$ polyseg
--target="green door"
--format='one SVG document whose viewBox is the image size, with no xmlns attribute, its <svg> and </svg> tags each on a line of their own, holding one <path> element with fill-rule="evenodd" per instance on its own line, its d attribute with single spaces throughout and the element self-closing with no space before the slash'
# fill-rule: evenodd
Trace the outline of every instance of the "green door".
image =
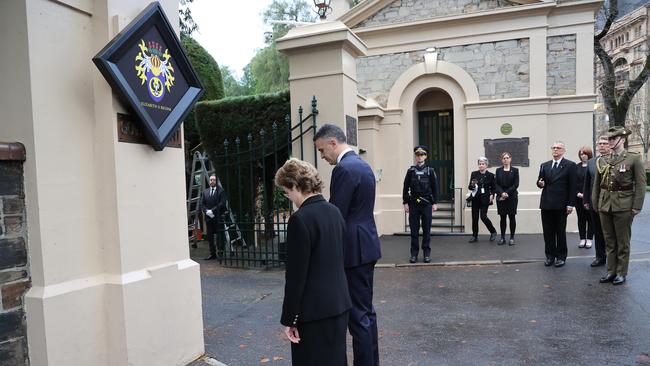
<svg viewBox="0 0 650 366">
<path fill-rule="evenodd" d="M 428 146 L 430 151 L 427 162 L 430 166 L 434 168 L 438 176 L 439 182 L 439 201 L 450 201 L 453 199 L 454 185 L 454 157 L 453 114 L 452 110 L 445 110 L 443 111 L 433 111 L 419 112 L 419 144 Z"/>
</svg>

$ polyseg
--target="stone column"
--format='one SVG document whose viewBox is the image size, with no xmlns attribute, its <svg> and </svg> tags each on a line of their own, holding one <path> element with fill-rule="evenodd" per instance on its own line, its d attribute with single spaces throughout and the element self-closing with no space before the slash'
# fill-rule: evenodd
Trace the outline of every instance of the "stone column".
<svg viewBox="0 0 650 366">
<path fill-rule="evenodd" d="M 0 43 L 13 51 L 0 53 L 0 64 L 11 66 L 0 68 L 0 108 L 3 112 L 0 136 L 25 144 L 25 204 L 32 285 L 26 296 L 25 303 L 30 363 L 34 365 L 88 365 L 99 366 L 144 365 L 185 365 L 204 353 L 199 265 L 190 260 L 185 207 L 184 155 L 182 149 L 169 148 L 157 153 L 150 146 L 117 142 L 116 114 L 128 112 L 114 97 L 109 86 L 91 61 L 92 57 L 149 4 L 149 0 L 44 1 L 7 0 L 0 2 Z M 160 0 L 172 25 L 178 26 L 177 0 Z"/>
<path fill-rule="evenodd" d="M 319 113 L 317 119 L 319 126 L 325 123 L 337 124 L 346 132 L 346 118 L 352 118 L 358 121 L 357 110 L 357 86 L 355 58 L 366 54 L 366 45 L 342 23 L 338 21 L 333 21 L 295 28 L 277 42 L 278 49 L 289 57 L 290 75 L 289 79 L 291 99 L 292 126 L 300 120 L 297 113 L 299 106 L 304 106 L 306 116 L 310 110 L 312 96 L 317 97 Z M 324 160 L 318 160 L 318 168 L 328 187 L 331 169 Z M 313 156 L 313 149 L 307 148 L 303 159 L 312 162 L 319 158 Z M 311 146 L 312 135 L 305 135 L 305 146 Z"/>
</svg>

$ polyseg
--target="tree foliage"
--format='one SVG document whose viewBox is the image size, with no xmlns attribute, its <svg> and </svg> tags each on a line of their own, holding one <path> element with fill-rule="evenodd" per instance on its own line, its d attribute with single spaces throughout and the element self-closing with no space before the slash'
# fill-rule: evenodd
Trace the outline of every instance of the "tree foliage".
<svg viewBox="0 0 650 366">
<path fill-rule="evenodd" d="M 191 9 L 187 6 L 195 0 L 179 0 L 179 18 L 180 30 L 181 34 L 190 35 L 194 32 L 198 30 L 198 26 L 195 22 L 191 14 Z"/>
<path fill-rule="evenodd" d="M 233 70 L 232 70 L 227 66 L 221 66 L 220 70 L 222 75 L 224 90 L 224 96 L 227 97 L 243 96 L 253 94 L 249 84 L 243 80 L 238 80 Z"/>
<path fill-rule="evenodd" d="M 620 93 L 616 93 L 616 81 L 615 68 L 611 58 L 607 53 L 600 42 L 607 34 L 618 15 L 618 0 L 607 0 L 603 6 L 601 15 L 605 18 L 605 23 L 602 30 L 594 35 L 594 51 L 598 58 L 603 69 L 603 78 L 601 82 L 600 90 L 604 100 L 605 111 L 609 117 L 610 124 L 617 126 L 624 126 L 627 113 L 630 105 L 634 96 L 647 80 L 650 75 L 650 58 L 646 54 L 646 59 L 642 70 L 635 79 L 630 80 L 626 88 Z"/>
</svg>

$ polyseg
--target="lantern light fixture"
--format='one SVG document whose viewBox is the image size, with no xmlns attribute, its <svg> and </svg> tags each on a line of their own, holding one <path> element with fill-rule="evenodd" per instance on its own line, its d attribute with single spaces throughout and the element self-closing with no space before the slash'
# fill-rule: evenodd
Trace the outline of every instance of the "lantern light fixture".
<svg viewBox="0 0 650 366">
<path fill-rule="evenodd" d="M 331 13 L 332 9 L 330 5 L 331 1 L 332 0 L 313 0 L 314 4 L 316 7 L 316 12 L 319 16 L 321 20 L 325 20 L 327 15 Z"/>
</svg>

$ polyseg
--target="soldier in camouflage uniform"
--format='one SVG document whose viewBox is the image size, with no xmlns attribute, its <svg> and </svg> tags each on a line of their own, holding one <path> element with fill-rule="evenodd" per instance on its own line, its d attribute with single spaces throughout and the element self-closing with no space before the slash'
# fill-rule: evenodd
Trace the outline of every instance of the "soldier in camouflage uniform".
<svg viewBox="0 0 650 366">
<path fill-rule="evenodd" d="M 634 216 L 640 212 L 644 201 L 646 181 L 645 173 L 640 154 L 626 151 L 624 145 L 630 131 L 620 126 L 609 128 L 608 138 L 612 152 L 598 160 L 596 166 L 596 174 L 593 187 L 592 196 L 593 206 L 599 213 L 606 243 L 607 261 L 607 272 L 600 280 L 601 284 L 611 282 L 615 285 L 623 284 L 626 280 L 628 269 L 630 250 L 631 227 Z"/>
</svg>

